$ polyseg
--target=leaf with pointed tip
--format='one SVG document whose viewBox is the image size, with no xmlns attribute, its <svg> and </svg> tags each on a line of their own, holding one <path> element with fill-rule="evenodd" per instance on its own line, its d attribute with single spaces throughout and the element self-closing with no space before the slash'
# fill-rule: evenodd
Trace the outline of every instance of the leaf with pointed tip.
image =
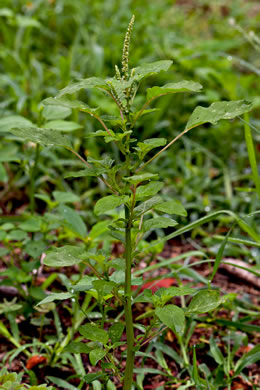
<svg viewBox="0 0 260 390">
<path fill-rule="evenodd" d="M 101 88 L 106 89 L 105 81 L 101 78 L 93 77 L 87 79 L 83 79 L 78 82 L 73 83 L 64 88 L 58 93 L 57 97 L 60 97 L 66 94 L 73 94 L 78 91 L 82 89 Z"/>
<path fill-rule="evenodd" d="M 129 198 L 128 196 L 123 196 L 109 195 L 97 201 L 97 202 L 94 208 L 94 211 L 96 215 L 105 214 L 107 211 L 112 210 L 121 205 L 127 202 Z"/>
<path fill-rule="evenodd" d="M 82 342 L 72 341 L 66 346 L 64 350 L 67 352 L 78 354 L 84 353 L 87 354 L 94 348 L 92 346 L 92 348 L 87 345 L 87 344 Z"/>
<path fill-rule="evenodd" d="M 100 348 L 95 348 L 97 349 L 93 349 L 89 354 L 89 357 L 90 363 L 94 366 L 106 355 L 106 351 L 104 349 Z"/>
<path fill-rule="evenodd" d="M 75 122 L 62 120 L 55 120 L 45 123 L 45 128 L 50 129 L 52 129 L 63 132 L 69 132 L 77 130 L 81 128 L 82 128 L 82 126 Z"/>
<path fill-rule="evenodd" d="M 92 108 L 83 102 L 78 100 L 72 100 L 65 98 L 48 98 L 43 101 L 43 104 L 48 105 L 52 105 L 69 108 L 72 109 L 76 109 L 85 112 L 89 113 L 91 115 L 96 115 L 98 111 L 98 108 Z"/>
<path fill-rule="evenodd" d="M 162 228 L 166 228 L 170 226 L 173 227 L 177 225 L 178 223 L 175 221 L 169 218 L 163 217 L 156 217 L 158 218 L 153 218 L 144 222 L 143 227 L 143 231 L 145 232 L 150 230 L 151 229 Z"/>
<path fill-rule="evenodd" d="M 59 213 L 61 214 L 65 221 L 66 226 L 75 233 L 81 237 L 86 237 L 87 233 L 86 225 L 85 224 L 81 216 L 73 209 L 65 205 L 61 204 L 58 207 Z"/>
<path fill-rule="evenodd" d="M 64 146 L 70 148 L 71 148 L 71 144 L 70 139 L 62 134 L 58 131 L 51 129 L 39 128 L 29 127 L 27 128 L 14 128 L 10 130 L 10 132 L 18 137 L 32 142 L 41 144 L 42 145 L 49 146 L 47 145 Z"/>
<path fill-rule="evenodd" d="M 107 331 L 104 330 L 93 324 L 87 323 L 89 324 L 82 325 L 79 329 L 80 334 L 89 340 L 94 341 L 101 342 L 99 343 L 106 344 L 107 342 L 109 337 Z"/>
<path fill-rule="evenodd" d="M 136 185 L 144 181 L 146 181 L 152 179 L 157 179 L 158 177 L 158 175 L 157 174 L 145 173 L 144 174 L 136 175 L 135 175 L 128 177 L 122 179 L 133 184 L 134 185 Z"/>
<path fill-rule="evenodd" d="M 136 192 L 136 200 L 141 200 L 147 197 L 151 197 L 155 195 L 160 191 L 164 184 L 162 183 L 164 182 L 153 181 L 145 185 L 138 186 Z"/>
<path fill-rule="evenodd" d="M 155 210 L 170 214 L 173 214 L 183 216 L 187 216 L 187 212 L 180 202 L 176 200 L 170 200 L 172 201 L 167 201 L 162 203 L 155 206 Z"/>
<path fill-rule="evenodd" d="M 163 95 L 178 93 L 183 92 L 198 92 L 203 88 L 202 85 L 196 82 L 192 81 L 183 80 L 183 81 L 175 83 L 169 83 L 161 87 L 157 86 L 150 88 L 147 89 L 147 98 L 149 101 Z"/>
<path fill-rule="evenodd" d="M 155 313 L 163 324 L 164 324 L 177 333 L 183 333 L 184 328 L 185 324 L 185 318 L 183 310 L 177 306 L 170 304 L 168 305 L 167 305 L 162 308 L 156 308 Z"/>
<path fill-rule="evenodd" d="M 107 171 L 107 169 L 105 168 L 99 168 L 91 167 L 87 167 L 86 169 L 80 170 L 76 172 L 69 172 L 63 176 L 66 178 L 73 177 L 77 178 L 78 177 L 83 177 L 92 176 L 96 177 L 101 175 Z"/>
<path fill-rule="evenodd" d="M 162 71 L 167 71 L 170 67 L 172 65 L 172 61 L 168 60 L 161 60 L 163 61 L 158 61 L 151 63 L 144 64 L 133 69 L 132 68 L 133 75 L 132 79 L 139 82 L 143 79 L 150 76 L 157 74 Z"/>
<path fill-rule="evenodd" d="M 12 128 L 23 127 L 34 127 L 35 125 L 29 120 L 28 119 L 18 115 L 13 115 L 9 116 L 3 117 L 0 119 L 0 133 L 3 132 L 7 132 L 11 130 Z"/>
<path fill-rule="evenodd" d="M 138 152 L 139 158 L 143 159 L 146 154 L 151 150 L 158 147 L 163 146 L 166 144 L 167 140 L 164 138 L 153 138 L 149 139 L 146 139 L 146 140 L 142 142 L 138 142 L 137 147 L 133 148 Z"/>
<path fill-rule="evenodd" d="M 250 103 L 245 100 L 239 100 L 237 101 L 224 101 L 212 103 L 209 107 L 203 107 L 199 106 L 195 108 L 195 109 L 191 115 L 186 126 L 186 130 L 208 122 L 214 124 L 216 124 L 219 120 L 224 119 L 232 119 L 245 113 L 252 109 L 252 103 Z"/>
<path fill-rule="evenodd" d="M 64 293 L 52 293 L 38 303 L 37 303 L 36 307 L 37 306 L 45 304 L 52 302 L 56 300 L 65 300 L 73 297 L 73 294 L 68 292 Z"/>
<path fill-rule="evenodd" d="M 220 297 L 220 292 L 216 290 L 202 290 L 197 293 L 192 299 L 187 309 L 186 314 L 196 314 L 205 313 L 213 310 L 218 307 L 222 302 L 223 304 L 223 298 Z"/>
<path fill-rule="evenodd" d="M 47 252 L 45 257 L 43 261 L 44 264 L 51 267 L 66 267 L 74 265 L 79 263 L 82 261 L 82 257 L 84 257 L 84 249 L 79 247 L 67 245 L 64 246 L 60 248 L 54 248 L 48 251 Z"/>
<path fill-rule="evenodd" d="M 153 197 L 144 202 L 143 202 L 136 207 L 134 209 L 134 213 L 135 217 L 137 217 L 143 214 L 153 208 L 160 203 L 162 203 L 162 199 L 158 196 L 154 196 L 156 197 Z"/>
</svg>

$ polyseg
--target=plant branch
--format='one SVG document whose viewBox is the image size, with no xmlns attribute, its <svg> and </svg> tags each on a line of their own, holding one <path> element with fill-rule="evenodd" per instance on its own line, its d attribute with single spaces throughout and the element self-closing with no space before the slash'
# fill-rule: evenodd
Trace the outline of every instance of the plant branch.
<svg viewBox="0 0 260 390">
<path fill-rule="evenodd" d="M 149 164 L 155 159 L 162 153 L 165 151 L 174 143 L 185 134 L 194 127 L 190 127 L 192 128 L 185 129 L 179 134 L 169 143 L 157 153 L 149 160 L 140 167 L 138 168 L 136 172 L 138 172 L 143 169 L 143 168 Z"/>
</svg>

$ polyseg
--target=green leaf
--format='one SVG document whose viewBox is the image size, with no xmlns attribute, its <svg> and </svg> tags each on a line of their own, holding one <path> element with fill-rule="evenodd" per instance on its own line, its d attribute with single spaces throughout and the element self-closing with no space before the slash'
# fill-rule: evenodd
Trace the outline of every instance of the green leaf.
<svg viewBox="0 0 260 390">
<path fill-rule="evenodd" d="M 56 105 L 45 105 L 42 112 L 43 119 L 44 118 L 47 120 L 55 120 L 64 119 L 69 116 L 71 115 L 72 111 L 71 109 L 67 107 L 63 107 Z"/>
<path fill-rule="evenodd" d="M 225 361 L 225 359 L 215 340 L 213 336 L 211 336 L 210 339 L 210 351 L 212 355 L 216 362 L 217 363 L 220 365 L 223 365 Z"/>
<path fill-rule="evenodd" d="M 140 82 L 143 79 L 150 76 L 157 74 L 162 71 L 167 71 L 170 67 L 172 65 L 172 61 L 168 60 L 161 60 L 163 61 L 158 61 L 151 63 L 144 64 L 135 68 L 132 70 L 133 74 L 133 80 Z"/>
<path fill-rule="evenodd" d="M 54 248 L 47 251 L 46 256 L 43 261 L 45 265 L 52 267 L 66 267 L 71 266 L 77 264 L 81 262 L 83 257 L 84 257 L 84 249 L 79 247 L 67 245 L 64 246 L 60 248 Z"/>
<path fill-rule="evenodd" d="M 11 130 L 12 128 L 23 127 L 34 127 L 35 125 L 29 120 L 21 116 L 17 115 L 13 115 L 11 116 L 7 116 L 0 119 L 0 133 L 3 132 L 7 132 Z"/>
<path fill-rule="evenodd" d="M 127 197 L 129 196 L 123 196 L 109 195 L 97 201 L 95 205 L 94 210 L 95 214 L 98 215 L 105 214 L 107 211 L 112 210 L 121 205 L 127 202 L 129 198 Z"/>
<path fill-rule="evenodd" d="M 11 133 L 19 137 L 20 138 L 44 145 L 46 146 L 51 145 L 60 146 L 64 146 L 70 148 L 71 148 L 71 144 L 70 139 L 63 135 L 59 132 L 55 130 L 50 129 L 38 128 L 30 127 L 24 128 L 20 127 L 22 128 L 14 128 L 10 130 Z"/>
<path fill-rule="evenodd" d="M 92 284 L 94 288 L 98 293 L 99 299 L 101 300 L 108 295 L 111 294 L 112 290 L 116 287 L 116 283 L 115 283 L 111 281 L 100 280 L 96 280 L 92 282 Z"/>
<path fill-rule="evenodd" d="M 79 330 L 80 334 L 89 340 L 94 341 L 101 342 L 99 343 L 106 344 L 108 341 L 109 337 L 107 332 L 103 329 L 99 328 L 94 324 L 92 324 L 88 323 L 80 327 Z"/>
<path fill-rule="evenodd" d="M 198 92 L 203 88 L 202 85 L 196 82 L 192 81 L 183 80 L 183 81 L 175 83 L 170 83 L 160 87 L 157 86 L 150 88 L 147 89 L 147 99 L 150 100 L 154 99 L 154 98 L 168 94 L 170 94 L 182 92 Z"/>
<path fill-rule="evenodd" d="M 206 108 L 200 106 L 196 107 L 190 117 L 186 126 L 186 130 L 208 122 L 214 124 L 216 124 L 219 120 L 224 119 L 232 119 L 243 114 L 244 113 L 249 111 L 253 108 L 252 104 L 244 100 L 237 101 L 228 101 L 216 102 L 210 105 L 211 106 Z"/>
<path fill-rule="evenodd" d="M 220 292 L 216 290 L 202 290 L 197 293 L 192 299 L 187 309 L 186 314 L 196 314 L 205 313 L 213 310 L 218 307 L 222 302 L 223 304 L 223 298 L 220 297 Z"/>
<path fill-rule="evenodd" d="M 92 350 L 89 354 L 90 363 L 94 366 L 106 355 L 106 351 L 100 348 L 95 348 L 97 349 Z"/>
<path fill-rule="evenodd" d="M 156 182 L 151 182 L 145 185 L 138 186 L 136 192 L 136 200 L 141 200 L 147 197 L 152 197 L 158 193 L 162 188 L 164 184 L 165 183 L 161 182 L 155 181 Z"/>
<path fill-rule="evenodd" d="M 108 332 L 110 337 L 111 341 L 113 344 L 120 341 L 122 335 L 124 330 L 124 324 L 120 322 L 116 322 L 110 327 Z"/>
<path fill-rule="evenodd" d="M 80 199 L 79 196 L 75 195 L 74 193 L 70 192 L 54 191 L 53 193 L 54 199 L 55 197 L 56 202 L 61 203 L 70 203 L 79 202 Z"/>
<path fill-rule="evenodd" d="M 176 296 L 182 296 L 189 295 L 194 293 L 194 289 L 193 288 L 185 287 L 172 287 L 164 288 L 165 287 L 158 289 L 155 293 L 155 295 L 160 297 L 163 298 L 165 297 L 172 298 Z"/>
<path fill-rule="evenodd" d="M 52 293 L 45 298 L 36 305 L 37 306 L 45 304 L 52 302 L 56 300 L 65 300 L 73 297 L 73 294 L 68 292 L 64 293 Z"/>
<path fill-rule="evenodd" d="M 19 162 L 20 160 L 18 149 L 16 145 L 10 144 L 4 144 L 0 149 L 0 162 L 7 162 L 14 161 Z"/>
<path fill-rule="evenodd" d="M 87 354 L 94 348 L 89 347 L 86 343 L 74 341 L 72 341 L 65 347 L 64 351 L 77 354 L 83 353 Z"/>
<path fill-rule="evenodd" d="M 43 101 L 43 103 L 46 105 L 59 105 L 59 106 L 68 108 L 72 109 L 76 109 L 81 111 L 86 112 L 92 115 L 93 115 L 97 114 L 98 110 L 98 108 L 92 108 L 83 102 L 78 100 L 70 100 L 66 98 L 48 98 Z"/>
<path fill-rule="evenodd" d="M 157 315 L 161 322 L 167 326 L 175 332 L 180 334 L 183 333 L 185 324 L 185 318 L 183 310 L 177 306 L 170 304 L 171 305 L 167 305 L 162 308 L 156 308 L 155 313 Z"/>
<path fill-rule="evenodd" d="M 153 208 L 157 211 L 160 211 L 164 213 L 173 214 L 183 216 L 187 216 L 187 212 L 186 211 L 180 202 L 176 200 L 170 200 L 172 201 L 167 201 L 157 205 Z"/>
<path fill-rule="evenodd" d="M 84 238 L 87 235 L 87 231 L 86 226 L 81 217 L 76 211 L 66 205 L 60 204 L 58 207 L 59 212 L 67 223 L 67 227 L 73 231 L 75 233 Z"/>
<path fill-rule="evenodd" d="M 259 361 L 260 361 L 260 345 L 257 345 L 250 351 L 244 355 L 243 355 L 241 359 L 238 360 L 235 366 L 235 370 L 234 377 L 240 374 L 243 369 L 249 365 L 253 364 Z"/>
<path fill-rule="evenodd" d="M 42 218 L 39 216 L 34 216 L 30 217 L 25 221 L 20 224 L 19 227 L 21 229 L 28 232 L 37 232 L 41 231 L 42 223 Z"/>
<path fill-rule="evenodd" d="M 162 203 L 162 199 L 158 196 L 154 197 L 153 197 L 142 203 L 136 207 L 134 209 L 134 213 L 135 217 L 137 217 L 143 214 L 153 208 L 160 203 Z"/>
<path fill-rule="evenodd" d="M 58 388 L 62 389 L 73 390 L 77 390 L 79 389 L 66 381 L 60 378 L 51 376 L 47 376 L 48 379 L 53 383 L 58 386 Z"/>
<path fill-rule="evenodd" d="M 153 138 L 149 139 L 146 139 L 146 140 L 142 142 L 138 142 L 137 147 L 134 147 L 134 149 L 138 152 L 139 158 L 143 159 L 148 152 L 153 149 L 165 145 L 167 141 L 165 138 Z"/>
<path fill-rule="evenodd" d="M 135 175 L 128 177 L 122 179 L 133 184 L 134 185 L 136 185 L 144 181 L 146 181 L 152 179 L 157 179 L 158 177 L 158 175 L 157 174 L 145 173 L 144 174 L 136 175 Z"/>
<path fill-rule="evenodd" d="M 166 228 L 170 226 L 173 227 L 177 225 L 178 223 L 175 221 L 169 218 L 163 217 L 156 217 L 158 218 L 153 218 L 148 220 L 144 222 L 143 227 L 143 231 L 145 232 L 150 230 L 151 229 L 162 228 Z"/>
<path fill-rule="evenodd" d="M 75 122 L 62 120 L 55 120 L 45 123 L 45 128 L 50 129 L 52 129 L 63 132 L 69 132 L 77 130 L 81 128 L 82 128 L 82 126 Z"/>
<path fill-rule="evenodd" d="M 211 283 L 218 269 L 223 256 L 224 250 L 227 243 L 232 230 L 232 228 L 231 228 L 226 235 L 225 238 L 221 244 L 216 255 L 216 258 L 214 264 L 213 270 L 210 279 L 210 281 Z"/>
<path fill-rule="evenodd" d="M 73 83 L 64 88 L 58 93 L 57 97 L 60 97 L 66 94 L 73 94 L 76 92 L 77 92 L 82 89 L 99 88 L 106 88 L 105 82 L 103 79 L 95 77 L 91 77 L 91 78 L 81 80 L 78 82 Z"/>
<path fill-rule="evenodd" d="M 91 383 L 96 380 L 105 376 L 106 374 L 100 371 L 99 372 L 91 373 L 88 374 L 83 378 L 85 383 L 89 384 L 90 383 Z"/>
<path fill-rule="evenodd" d="M 64 175 L 65 178 L 74 177 L 74 178 L 81 177 L 86 177 L 91 176 L 96 177 L 100 176 L 106 172 L 108 170 L 105 168 L 99 168 L 91 167 L 87 167 L 86 169 L 80 170 L 76 172 L 70 172 Z"/>
</svg>

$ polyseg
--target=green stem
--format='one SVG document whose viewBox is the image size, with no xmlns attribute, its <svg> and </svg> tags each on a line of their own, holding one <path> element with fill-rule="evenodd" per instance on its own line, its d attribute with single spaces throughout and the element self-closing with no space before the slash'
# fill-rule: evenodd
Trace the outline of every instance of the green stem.
<svg viewBox="0 0 260 390">
<path fill-rule="evenodd" d="M 123 390 L 131 390 L 133 378 L 134 358 L 135 354 L 134 349 L 134 333 L 132 312 L 131 297 L 131 274 L 132 258 L 131 235 L 131 229 L 130 214 L 129 209 L 125 205 L 125 218 L 126 222 L 125 235 L 125 259 L 126 263 L 125 274 L 125 300 L 124 307 L 126 328 L 127 346 L 127 356 L 125 372 L 124 379 L 124 383 Z"/>
</svg>

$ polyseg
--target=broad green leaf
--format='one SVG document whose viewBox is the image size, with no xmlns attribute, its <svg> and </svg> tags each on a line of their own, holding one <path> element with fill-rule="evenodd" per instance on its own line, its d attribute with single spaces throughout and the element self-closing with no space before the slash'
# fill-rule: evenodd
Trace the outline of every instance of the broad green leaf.
<svg viewBox="0 0 260 390">
<path fill-rule="evenodd" d="M 213 310 L 218 307 L 222 302 L 223 304 L 223 298 L 220 297 L 220 292 L 216 290 L 202 290 L 197 293 L 192 299 L 187 309 L 186 314 L 196 314 L 205 313 Z"/>
<path fill-rule="evenodd" d="M 64 119 L 71 115 L 72 111 L 70 108 L 56 105 L 45 105 L 42 112 L 42 116 L 47 120 L 52 121 L 50 120 L 55 120 Z"/>
<path fill-rule="evenodd" d="M 235 366 L 235 371 L 234 376 L 236 376 L 240 374 L 243 369 L 249 365 L 253 364 L 259 361 L 260 361 L 260 345 L 256 345 L 253 349 L 244 355 L 238 360 Z"/>
<path fill-rule="evenodd" d="M 98 293 L 98 296 L 101 301 L 103 298 L 104 297 L 110 294 L 111 294 L 112 290 L 116 287 L 116 283 L 115 283 L 111 281 L 100 280 L 96 280 L 92 282 L 92 284 L 94 288 Z"/>
<path fill-rule="evenodd" d="M 84 257 L 84 249 L 79 247 L 67 245 L 63 246 L 64 247 L 50 249 L 46 254 L 46 256 L 43 261 L 45 265 L 52 267 L 66 267 L 74 265 L 79 263 L 82 261 L 82 257 Z"/>
<path fill-rule="evenodd" d="M 175 83 L 170 83 L 160 87 L 157 86 L 150 88 L 147 89 L 147 99 L 150 100 L 154 99 L 154 98 L 168 94 L 172 94 L 182 92 L 198 92 L 202 89 L 202 85 L 196 82 L 192 81 L 183 80 L 183 81 Z"/>
<path fill-rule="evenodd" d="M 67 352 L 73 353 L 77 354 L 82 353 L 88 354 L 93 348 L 89 347 L 86 343 L 76 341 L 72 341 L 66 346 L 64 350 Z"/>
<path fill-rule="evenodd" d="M 62 107 L 70 108 L 71 109 L 75 109 L 89 113 L 94 115 L 97 113 L 98 109 L 89 107 L 88 105 L 81 101 L 75 100 L 71 100 L 64 98 L 48 98 L 43 101 L 43 103 L 46 105 L 58 105 Z"/>
<path fill-rule="evenodd" d="M 82 325 L 79 329 L 80 334 L 89 340 L 94 341 L 101 342 L 99 343 L 106 344 L 108 341 L 108 337 L 109 339 L 108 333 L 103 329 L 99 328 L 94 324 L 90 324 L 89 322 L 88 324 Z"/>
<path fill-rule="evenodd" d="M 75 195 L 74 193 L 70 192 L 54 191 L 53 194 L 55 200 L 59 203 L 70 203 L 77 202 L 80 200 L 79 196 Z"/>
<path fill-rule="evenodd" d="M 163 61 L 158 61 L 151 63 L 144 64 L 133 69 L 132 68 L 133 75 L 132 79 L 139 82 L 146 77 L 153 76 L 151 75 L 157 74 L 162 71 L 167 71 L 170 67 L 172 65 L 172 61 L 168 60 L 161 60 Z"/>
<path fill-rule="evenodd" d="M 157 179 L 158 177 L 158 175 L 157 174 L 145 173 L 144 174 L 136 175 L 135 175 L 128 177 L 122 179 L 133 184 L 134 185 L 136 185 L 144 181 L 146 181 L 152 179 Z"/>
<path fill-rule="evenodd" d="M 36 305 L 37 306 L 45 304 L 52 302 L 56 300 L 65 300 L 73 297 L 73 294 L 68 292 L 64 293 L 52 293 L 45 298 Z"/>
<path fill-rule="evenodd" d="M 97 348 L 93 350 L 89 353 L 89 358 L 90 362 L 93 366 L 97 366 L 95 365 L 106 355 L 106 351 L 104 349 L 100 348 Z"/>
<path fill-rule="evenodd" d="M 170 200 L 172 201 L 167 201 L 157 205 L 153 208 L 157 211 L 160 211 L 164 213 L 173 214 L 183 216 L 187 216 L 187 212 L 186 211 L 180 202 L 176 200 Z"/>
<path fill-rule="evenodd" d="M 89 237 L 93 239 L 94 239 L 100 236 L 108 231 L 108 226 L 110 223 L 109 219 L 104 221 L 102 221 L 98 222 L 94 225 L 89 233 Z"/>
<path fill-rule="evenodd" d="M 7 116 L 0 119 L 0 133 L 3 132 L 7 132 L 11 130 L 12 128 L 23 127 L 36 127 L 31 121 L 26 118 L 23 117 L 18 115 L 14 115 L 10 116 Z"/>
<path fill-rule="evenodd" d="M 175 221 L 169 218 L 163 217 L 157 217 L 148 220 L 144 222 L 143 227 L 143 231 L 145 232 L 150 230 L 151 229 L 162 228 L 166 228 L 170 226 L 173 227 L 177 225 L 178 223 Z"/>
<path fill-rule="evenodd" d="M 33 217 L 29 217 L 26 221 L 22 222 L 19 226 L 19 228 L 27 232 L 38 232 L 41 230 L 43 219 L 42 221 L 42 217 L 38 216 L 31 216 Z"/>
<path fill-rule="evenodd" d="M 6 169 L 2 163 L 0 161 L 0 182 L 7 183 L 8 181 L 8 174 Z M 1 241 L 3 239 L 1 238 L 0 238 Z"/>
<path fill-rule="evenodd" d="M 60 97 L 67 94 L 73 94 L 76 92 L 77 92 L 82 89 L 99 88 L 97 87 L 106 88 L 105 82 L 103 79 L 95 77 L 91 77 L 91 78 L 81 80 L 78 82 L 73 83 L 64 88 L 58 93 L 57 97 Z"/>
<path fill-rule="evenodd" d="M 58 207 L 59 212 L 67 223 L 67 227 L 73 231 L 75 233 L 82 237 L 86 237 L 87 233 L 87 231 L 86 226 L 81 217 L 75 210 L 65 205 L 61 204 Z"/>
<path fill-rule="evenodd" d="M 107 211 L 112 210 L 128 201 L 128 196 L 123 196 L 109 195 L 97 201 L 96 205 L 95 203 L 94 211 L 96 215 L 98 215 L 105 214 Z"/>
<path fill-rule="evenodd" d="M 17 146 L 13 144 L 9 144 L 7 145 L 5 144 L 0 150 L 0 162 L 8 162 L 15 161 L 19 162 L 20 160 L 19 154 Z"/>
<path fill-rule="evenodd" d="M 80 170 L 76 172 L 69 172 L 63 176 L 66 178 L 73 177 L 75 178 L 80 177 L 86 177 L 91 176 L 96 177 L 100 176 L 108 170 L 105 168 L 99 168 L 91 167 L 87 167 L 86 169 Z"/>
<path fill-rule="evenodd" d="M 193 288 L 185 287 L 172 287 L 164 288 L 165 287 L 158 289 L 155 293 L 156 296 L 162 297 L 166 297 L 172 298 L 176 296 L 182 296 L 189 295 L 194 293 L 194 289 Z"/>
<path fill-rule="evenodd" d="M 25 128 L 20 127 L 22 128 L 14 128 L 10 130 L 11 133 L 19 137 L 20 138 L 33 142 L 48 146 L 48 145 L 63 146 L 70 148 L 71 148 L 71 143 L 69 138 L 63 135 L 59 132 L 55 130 L 49 129 L 29 127 Z"/>
<path fill-rule="evenodd" d="M 175 305 L 169 304 L 171 305 L 167 305 L 162 308 L 156 308 L 155 313 L 163 324 L 164 324 L 177 333 L 183 333 L 185 324 L 185 318 L 184 313 L 182 309 Z"/>
<path fill-rule="evenodd" d="M 98 371 L 100 372 L 90 373 L 83 377 L 84 381 L 84 382 L 88 384 L 93 382 L 100 378 L 104 377 L 106 374 L 104 372 Z"/>
<path fill-rule="evenodd" d="M 191 115 L 186 126 L 186 129 L 192 128 L 197 126 L 208 122 L 214 124 L 216 124 L 219 120 L 224 119 L 232 119 L 243 114 L 244 113 L 249 111 L 253 108 L 252 104 L 244 100 L 240 100 L 238 101 L 225 101 L 212 103 L 209 107 L 203 107 L 199 106 L 195 108 L 195 109 Z"/>
<path fill-rule="evenodd" d="M 55 120 L 45 123 L 45 128 L 50 129 L 52 129 L 63 132 L 69 132 L 77 130 L 81 128 L 82 128 L 82 126 L 75 122 L 62 120 Z"/>
<path fill-rule="evenodd" d="M 155 181 L 156 182 L 151 182 L 145 185 L 138 186 L 136 192 L 136 200 L 141 200 L 147 197 L 152 197 L 158 193 L 162 188 L 164 184 L 165 183 L 161 182 Z"/>
<path fill-rule="evenodd" d="M 154 197 L 151 198 L 146 201 L 141 203 L 141 204 L 134 208 L 134 212 L 136 218 L 137 217 L 143 214 L 153 208 L 160 203 L 162 203 L 162 199 L 158 196 Z"/>
<path fill-rule="evenodd" d="M 146 140 L 142 142 L 138 142 L 137 147 L 134 147 L 134 148 L 137 152 L 139 156 L 139 158 L 143 159 L 148 152 L 153 149 L 165 145 L 167 141 L 165 138 L 152 138 L 150 139 L 146 139 Z"/>
<path fill-rule="evenodd" d="M 122 335 L 124 330 L 124 324 L 120 322 L 116 322 L 110 327 L 108 332 L 110 337 L 111 341 L 113 344 L 120 341 Z"/>
</svg>

